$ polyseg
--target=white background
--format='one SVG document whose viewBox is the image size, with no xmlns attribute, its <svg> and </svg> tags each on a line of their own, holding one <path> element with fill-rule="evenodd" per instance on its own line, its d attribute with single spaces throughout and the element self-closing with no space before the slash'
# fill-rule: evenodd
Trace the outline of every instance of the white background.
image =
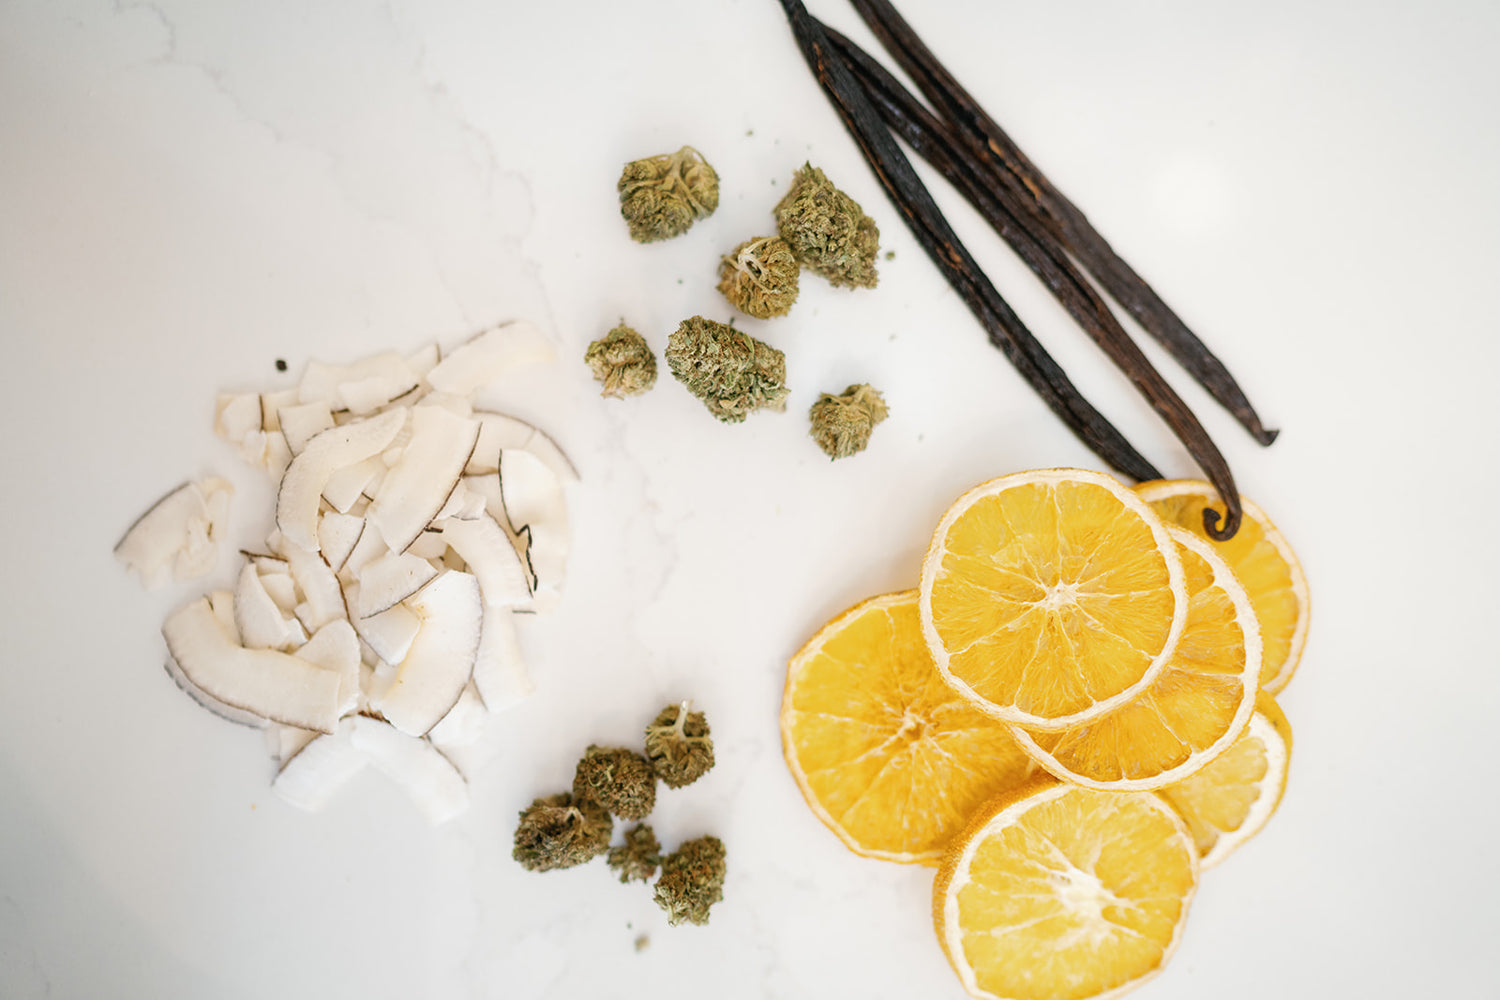
<svg viewBox="0 0 1500 1000">
<path fill-rule="evenodd" d="M 959 997 L 928 920 L 931 872 L 853 857 L 806 810 L 781 760 L 776 719 L 785 660 L 823 621 L 859 598 L 912 585 L 929 530 L 952 497 L 981 479 L 1030 467 L 1097 463 L 1015 376 L 904 229 L 802 63 L 773 0 L 607 3 L 0 0 L 0 508 L 8 525 L 0 623 L 0 997 Z M 1243 490 L 1271 513 L 1303 556 L 1316 608 L 1303 666 L 1281 701 L 1297 733 L 1290 790 L 1265 833 L 1204 879 L 1179 953 L 1142 997 L 1495 997 L 1499 818 L 1492 725 L 1500 713 L 1496 647 L 1496 423 L 1500 7 L 1487 3 L 932 2 L 905 5 L 917 29 L 1032 155 L 1221 355 L 1283 438 L 1263 451 L 1173 368 L 1165 368 L 1231 458 Z M 144 595 L 110 558 L 111 544 L 146 504 L 183 479 L 215 471 L 237 481 L 237 541 L 265 535 L 267 490 L 210 432 L 214 393 L 289 384 L 302 363 L 457 339 L 511 316 L 532 318 L 557 341 L 562 362 L 544 383 L 502 387 L 502 402 L 552 431 L 583 471 L 572 501 L 577 545 L 563 607 L 524 632 L 540 691 L 506 718 L 466 816 L 434 832 L 393 788 L 367 774 L 319 815 L 295 813 L 273 796 L 261 737 L 200 711 L 162 673 L 161 617 L 201 586 Z M 625 316 L 659 349 L 680 318 L 730 314 L 712 286 L 718 254 L 772 226 L 769 210 L 805 158 L 820 165 L 878 219 L 891 259 L 875 292 L 833 290 L 811 276 L 790 318 L 740 324 L 787 351 L 789 411 L 720 426 L 666 375 L 652 394 L 629 402 L 600 400 L 580 360 L 584 345 Z M 732 876 L 709 928 L 667 928 L 642 887 L 616 885 L 601 866 L 536 877 L 508 858 L 516 810 L 563 785 L 588 742 L 631 742 L 664 701 L 685 696 L 709 711 L 720 763 L 700 785 L 663 795 L 655 820 L 665 843 L 711 831 L 727 843 Z M 935 180 L 935 194 L 999 286 L 1090 396 L 1170 475 L 1194 473 L 1170 435 L 954 194 Z M 683 239 L 644 247 L 628 241 L 613 189 L 622 162 L 689 142 L 722 176 L 722 207 Z M 805 437 L 815 394 L 860 380 L 882 387 L 893 411 L 864 455 L 831 465 Z M 812 10 L 874 48 L 849 7 L 819 0 Z"/>
</svg>

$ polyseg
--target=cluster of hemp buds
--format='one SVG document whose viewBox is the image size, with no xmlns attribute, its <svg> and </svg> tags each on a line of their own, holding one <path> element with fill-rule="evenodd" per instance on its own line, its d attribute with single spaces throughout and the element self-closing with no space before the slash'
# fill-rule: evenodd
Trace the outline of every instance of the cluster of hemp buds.
<svg viewBox="0 0 1500 1000">
<path fill-rule="evenodd" d="M 756 409 L 783 410 L 789 390 L 785 384 L 785 356 L 782 352 L 733 327 L 696 316 L 682 322 L 669 339 L 665 355 L 672 374 L 722 422 L 739 422 Z"/>
<path fill-rule="evenodd" d="M 658 779 L 674 789 L 692 783 L 713 767 L 713 747 L 706 719 L 686 702 L 665 707 L 645 730 L 645 755 L 627 748 L 590 745 L 576 766 L 572 791 L 538 799 L 520 815 L 514 837 L 513 858 L 526 869 L 539 872 L 576 866 L 602 855 L 621 882 L 648 882 L 660 872 L 653 898 L 667 914 L 669 924 L 707 923 L 710 906 L 722 900 L 722 886 L 726 871 L 724 845 L 715 837 L 702 837 L 686 842 L 665 858 L 653 829 L 644 822 L 655 805 Z M 610 846 L 614 817 L 637 822 L 618 845 Z"/>
<path fill-rule="evenodd" d="M 887 417 L 889 411 L 880 393 L 868 384 L 850 385 L 842 394 L 822 394 L 810 409 L 811 435 L 824 452 L 834 459 L 848 457 L 866 449 L 873 427 Z"/>
<path fill-rule="evenodd" d="M 878 279 L 875 262 L 879 240 L 878 226 L 853 199 L 832 184 L 819 168 L 806 164 L 796 172 L 792 186 L 775 209 L 779 234 L 789 245 L 801 265 L 825 278 L 836 286 L 875 287 Z"/>
<path fill-rule="evenodd" d="M 721 261 L 719 289 L 732 304 L 753 318 L 766 319 L 787 314 L 798 296 L 800 265 L 786 241 L 778 237 L 759 237 L 742 243 Z"/>
<path fill-rule="evenodd" d="M 644 243 L 672 238 L 686 232 L 696 220 L 709 216 L 717 207 L 719 199 L 718 175 L 698 151 L 689 146 L 684 146 L 676 152 L 637 160 L 626 164 L 617 185 L 622 215 L 627 222 L 632 240 Z"/>
<path fill-rule="evenodd" d="M 657 375 L 656 359 L 644 337 L 622 321 L 604 337 L 592 342 L 586 350 L 585 361 L 595 378 L 602 386 L 601 396 L 620 398 L 637 395 L 647 391 L 654 385 Z"/>
</svg>

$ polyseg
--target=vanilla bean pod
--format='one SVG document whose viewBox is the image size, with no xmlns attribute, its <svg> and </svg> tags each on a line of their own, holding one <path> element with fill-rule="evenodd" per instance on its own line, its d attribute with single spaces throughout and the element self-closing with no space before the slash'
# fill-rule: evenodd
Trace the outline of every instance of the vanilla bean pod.
<svg viewBox="0 0 1500 1000">
<path fill-rule="evenodd" d="M 1060 368 L 994 289 L 952 230 L 855 79 L 835 53 L 818 23 L 811 18 L 800 0 L 781 0 L 801 52 L 892 202 L 926 252 L 983 325 L 989 337 L 1044 401 L 1099 457 L 1124 475 L 1143 480 L 1161 476 L 1078 391 Z"/>
<path fill-rule="evenodd" d="M 1252 405 L 1225 366 L 1158 295 L 1116 252 L 1076 206 L 1059 191 L 933 55 L 889 0 L 850 0 L 858 13 L 941 115 L 956 123 L 961 136 L 987 164 L 996 180 L 1024 199 L 1037 219 L 1055 235 L 1107 291 L 1262 445 L 1270 445 L 1279 432 L 1266 429 Z"/>
<path fill-rule="evenodd" d="M 888 71 L 850 40 L 824 24 L 819 26 L 886 124 L 960 191 L 1048 288 L 1069 313 L 1132 382 L 1198 462 L 1231 508 L 1224 531 L 1231 533 L 1240 521 L 1239 496 L 1227 462 L 1195 415 L 1140 350 L 1056 239 L 1027 218 L 1008 191 L 987 187 L 980 178 L 982 169 L 969 150 Z"/>
</svg>

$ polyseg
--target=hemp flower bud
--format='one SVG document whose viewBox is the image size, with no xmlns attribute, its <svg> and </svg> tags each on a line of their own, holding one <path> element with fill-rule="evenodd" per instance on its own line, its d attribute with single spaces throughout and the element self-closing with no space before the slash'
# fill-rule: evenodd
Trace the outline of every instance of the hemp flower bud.
<svg viewBox="0 0 1500 1000">
<path fill-rule="evenodd" d="M 657 376 L 656 360 L 644 337 L 622 322 L 604 337 L 592 342 L 586 350 L 585 360 L 595 378 L 603 385 L 601 396 L 621 398 L 641 394 L 653 387 Z"/>
<path fill-rule="evenodd" d="M 644 243 L 675 237 L 687 231 L 696 220 L 710 215 L 717 208 L 719 197 L 717 174 L 697 150 L 684 145 L 678 152 L 632 161 L 625 166 L 617 186 L 621 204 L 621 212 L 629 227 L 632 239 Z"/>
<path fill-rule="evenodd" d="M 880 393 L 868 384 L 856 384 L 849 387 L 840 395 L 822 394 L 810 409 L 811 435 L 820 447 L 833 459 L 851 456 L 865 449 L 873 427 L 887 417 L 888 410 Z"/>
<path fill-rule="evenodd" d="M 719 289 L 733 305 L 755 318 L 765 319 L 784 315 L 790 310 L 798 295 L 800 265 L 786 241 L 778 237 L 760 237 L 740 244 L 733 253 L 721 259 Z"/>
<path fill-rule="evenodd" d="M 824 277 L 836 286 L 875 287 L 878 279 L 875 263 L 879 239 L 878 227 L 853 199 L 830 183 L 821 170 L 806 164 L 795 173 L 793 184 L 775 210 L 780 236 L 785 239 L 802 265 Z"/>
<path fill-rule="evenodd" d="M 633 880 L 647 882 L 654 876 L 661 862 L 660 843 L 649 825 L 640 824 L 626 832 L 624 844 L 610 848 L 607 857 L 607 865 L 619 875 L 622 884 Z"/>
<path fill-rule="evenodd" d="M 659 778 L 670 788 L 679 788 L 692 783 L 714 766 L 713 746 L 704 713 L 690 711 L 690 702 L 685 701 L 679 705 L 668 705 L 645 730 L 645 752 Z"/>
<path fill-rule="evenodd" d="M 567 792 L 537 799 L 521 814 L 514 838 L 513 858 L 526 869 L 539 872 L 571 867 L 588 861 L 608 850 L 613 822 L 608 812 L 602 805 L 586 800 L 577 800 Z"/>
<path fill-rule="evenodd" d="M 672 374 L 722 422 L 742 422 L 751 411 L 763 408 L 783 411 L 788 390 L 785 384 L 785 356 L 782 352 L 730 326 L 696 316 L 682 322 L 669 339 L 665 356 Z"/>
<path fill-rule="evenodd" d="M 656 795 L 656 775 L 649 761 L 643 756 L 625 748 L 606 748 L 591 744 L 577 766 L 572 791 L 575 799 L 597 802 L 613 815 L 630 820 L 639 820 L 648 815 L 654 806 Z"/>
<path fill-rule="evenodd" d="M 726 872 L 725 851 L 722 841 L 712 836 L 705 836 L 685 843 L 662 861 L 661 874 L 656 883 L 654 897 L 656 902 L 667 914 L 669 925 L 676 925 L 685 922 L 702 925 L 708 923 L 710 906 L 723 899 L 722 887 Z"/>
</svg>

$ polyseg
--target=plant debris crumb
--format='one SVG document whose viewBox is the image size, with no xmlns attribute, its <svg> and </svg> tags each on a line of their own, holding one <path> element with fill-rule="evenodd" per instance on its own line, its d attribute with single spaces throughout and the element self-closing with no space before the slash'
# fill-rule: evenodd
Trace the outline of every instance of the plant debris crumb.
<svg viewBox="0 0 1500 1000">
<path fill-rule="evenodd" d="M 748 414 L 758 409 L 784 410 L 788 390 L 785 384 L 785 356 L 782 352 L 730 326 L 696 316 L 682 322 L 669 339 L 665 354 L 671 373 L 721 421 L 733 423 L 743 421 Z"/>
<path fill-rule="evenodd" d="M 719 289 L 731 303 L 754 318 L 766 319 L 787 314 L 797 299 L 800 267 L 790 246 L 781 237 L 759 237 L 744 242 L 721 260 Z"/>
<path fill-rule="evenodd" d="M 627 222 L 632 239 L 643 243 L 672 238 L 686 232 L 696 220 L 709 216 L 719 205 L 718 175 L 698 151 L 689 146 L 684 146 L 675 153 L 644 158 L 627 163 L 617 184 L 622 215 Z"/>
<path fill-rule="evenodd" d="M 874 288 L 878 280 L 875 263 L 879 240 L 878 226 L 853 199 L 830 183 L 821 170 L 807 163 L 795 173 L 793 185 L 774 210 L 780 235 L 785 239 L 802 265 L 838 286 Z"/>
<path fill-rule="evenodd" d="M 685 922 L 702 925 L 708 923 L 710 907 L 723 899 L 722 888 L 726 872 L 725 850 L 721 841 L 712 835 L 686 842 L 663 860 L 661 874 L 656 883 L 654 897 L 656 902 L 667 914 L 669 926 Z"/>
<path fill-rule="evenodd" d="M 604 337 L 592 342 L 586 350 L 585 360 L 595 379 L 603 385 L 601 396 L 620 398 L 642 394 L 654 386 L 657 375 L 656 359 L 644 337 L 622 321 Z"/>
<path fill-rule="evenodd" d="M 810 409 L 811 428 L 810 433 L 821 449 L 833 459 L 848 457 L 864 450 L 867 446 L 873 427 L 888 417 L 888 410 L 880 393 L 868 384 L 858 384 L 850 386 L 840 395 L 822 394 Z"/>
</svg>

